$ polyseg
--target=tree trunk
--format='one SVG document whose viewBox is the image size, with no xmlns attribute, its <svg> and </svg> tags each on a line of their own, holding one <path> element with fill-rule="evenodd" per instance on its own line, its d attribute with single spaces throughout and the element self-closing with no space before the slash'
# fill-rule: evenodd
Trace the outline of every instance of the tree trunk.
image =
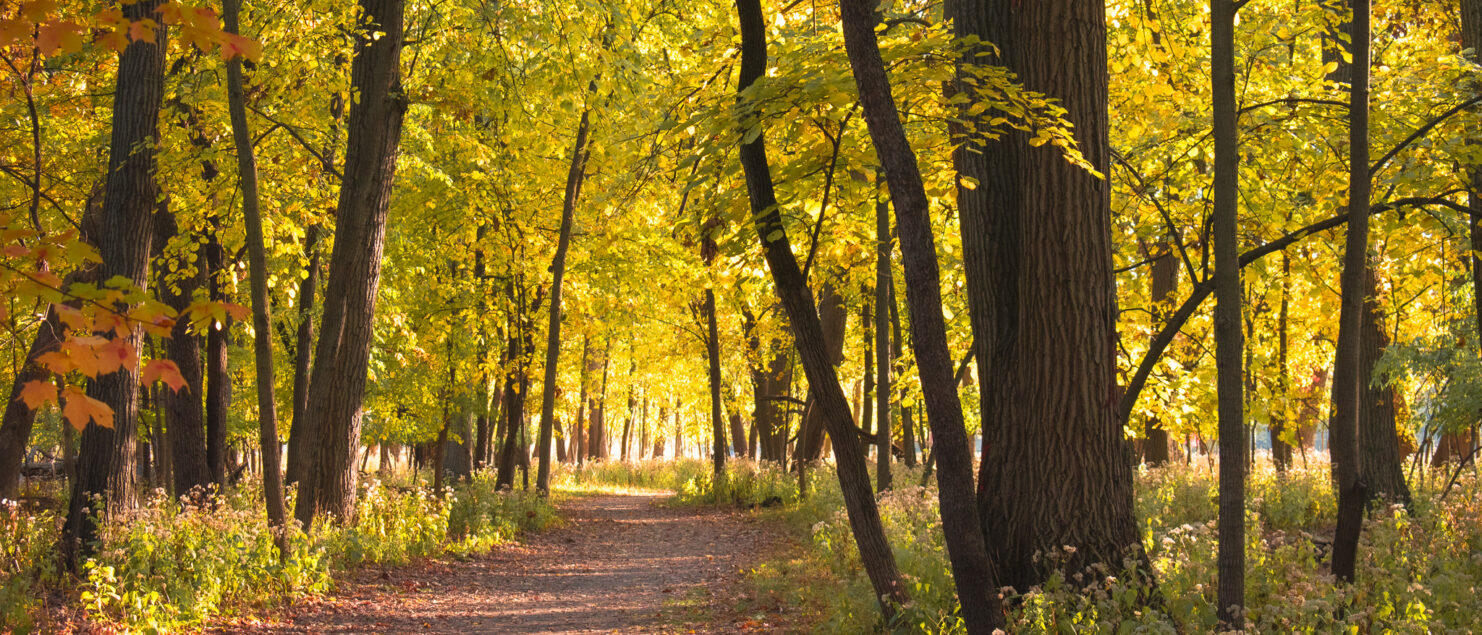
<svg viewBox="0 0 1482 635">
<path fill-rule="evenodd" d="M 590 425 L 589 458 L 604 460 L 608 458 L 608 441 L 605 425 L 605 400 L 607 389 L 611 347 L 610 348 L 610 337 L 604 346 L 602 357 L 602 377 L 599 392 L 590 407 L 590 413 L 591 421 Z"/>
<path fill-rule="evenodd" d="M 727 451 L 726 424 L 722 414 L 720 352 L 717 323 L 715 294 L 713 288 L 706 288 L 704 292 L 704 309 L 707 325 L 706 346 L 707 352 L 710 406 L 710 416 L 713 435 L 712 462 L 712 471 L 717 480 L 724 474 Z M 712 236 L 707 235 L 702 246 L 707 266 L 710 267 L 718 249 Z"/>
<path fill-rule="evenodd" d="M 352 463 L 360 437 L 361 408 L 373 331 L 374 310 L 381 269 L 381 257 L 402 122 L 408 104 L 400 83 L 400 54 L 402 46 L 403 0 L 361 0 L 363 26 L 368 30 L 359 35 L 351 71 L 351 87 L 358 98 L 352 103 L 348 118 L 348 143 L 336 216 L 337 225 L 326 287 L 322 322 L 309 385 L 313 398 L 303 416 L 309 430 L 307 464 L 295 509 L 297 517 L 307 530 L 316 513 L 329 513 L 348 523 L 354 519 L 357 474 Z"/>
<path fill-rule="evenodd" d="M 1179 260 L 1174 254 L 1173 247 L 1167 240 L 1156 245 L 1157 254 L 1151 268 L 1150 300 L 1153 304 L 1153 315 L 1154 329 L 1165 322 L 1173 304 L 1177 299 Z M 1150 466 L 1162 466 L 1167 464 L 1170 458 L 1169 443 L 1169 436 L 1161 421 L 1154 417 L 1149 417 L 1144 427 L 1143 461 Z"/>
<path fill-rule="evenodd" d="M 309 382 L 314 344 L 314 306 L 319 284 L 321 264 L 321 252 L 319 245 L 321 228 L 317 224 L 307 227 L 305 249 L 308 260 L 307 274 L 300 284 L 298 312 L 299 319 L 294 350 L 294 364 L 292 406 L 292 415 L 286 460 L 285 483 L 298 483 L 306 469 L 307 439 L 312 436 L 303 417 L 308 401 Z"/>
<path fill-rule="evenodd" d="M 879 491 L 886 491 L 892 488 L 891 462 L 893 449 L 893 433 L 890 400 L 892 390 L 889 318 L 890 292 L 893 278 L 890 261 L 892 247 L 888 204 L 883 199 L 876 203 L 876 278 L 874 302 L 875 308 L 875 346 L 877 358 L 876 385 L 877 405 L 877 486 Z M 971 478 L 971 468 L 967 473 Z"/>
<path fill-rule="evenodd" d="M 21 392 L 27 382 L 47 380 L 53 375 L 49 370 L 36 361 L 39 356 L 58 347 L 63 327 L 54 309 L 48 308 L 46 318 L 37 328 L 35 336 L 22 365 L 14 380 L 4 412 L 3 424 L 0 424 L 0 499 L 15 500 L 18 494 L 19 480 L 26 447 L 34 424 L 36 411 L 31 410 L 21 398 Z"/>
<path fill-rule="evenodd" d="M 915 427 L 912 418 L 912 409 L 902 405 L 900 409 L 901 415 L 901 426 L 904 461 L 907 468 L 914 469 L 917 465 L 917 443 Z M 894 364 L 899 364 L 903 353 L 903 343 L 897 296 L 892 280 L 888 288 L 889 296 L 889 310 L 893 337 L 891 345 L 892 359 Z M 902 404 L 904 404 L 906 395 L 904 387 L 899 391 Z"/>
<path fill-rule="evenodd" d="M 206 406 L 206 458 L 212 480 L 221 492 L 225 490 L 228 475 L 226 422 L 232 397 L 228 365 L 229 332 L 234 321 L 229 317 L 222 322 L 213 323 L 209 328 L 206 339 Z M 225 302 L 226 296 L 222 276 L 229 275 L 225 254 L 217 233 L 214 231 L 208 234 L 208 240 L 203 250 L 209 299 L 214 302 Z"/>
<path fill-rule="evenodd" d="M 939 475 L 939 501 L 945 541 L 965 624 L 970 633 L 991 633 L 1005 624 L 975 499 L 972 455 L 968 440 L 943 319 L 939 268 L 928 203 L 916 158 L 901 123 L 875 35 L 876 17 L 870 0 L 841 0 L 840 7 L 845 43 L 871 139 L 887 181 L 896 216 L 905 276 L 907 305 L 913 328 L 913 349 L 917 359 L 927 414 L 934 436 Z M 881 390 L 881 466 L 888 472 L 889 439 L 888 390 Z M 888 220 L 877 210 L 878 241 L 888 250 Z M 882 342 L 878 361 L 888 377 L 888 355 Z M 877 266 L 889 275 L 884 256 L 877 256 Z M 877 330 L 885 332 L 883 322 Z M 889 482 L 882 477 L 882 487 Z"/>
<path fill-rule="evenodd" d="M 1235 89 L 1235 24 L 1237 9 L 1236 0 L 1212 0 L 1213 133 L 1215 142 L 1212 226 L 1215 261 L 1215 329 L 1217 373 L 1219 461 L 1218 568 L 1218 615 L 1223 629 L 1244 629 L 1245 585 L 1245 443 L 1243 355 L 1244 344 L 1241 323 L 1242 291 L 1238 258 L 1238 171 L 1240 162 Z"/>
<path fill-rule="evenodd" d="M 829 353 L 831 363 L 836 369 L 844 358 L 844 343 L 848 317 L 843 298 L 830 281 L 823 281 L 820 286 L 818 297 L 819 317 L 825 344 Z M 803 462 L 816 462 L 822 458 L 825 428 L 822 416 L 816 408 L 807 408 L 801 424 L 799 439 L 795 460 Z M 774 407 L 767 421 L 774 427 L 763 429 L 771 431 L 782 418 Z M 783 394 L 787 384 L 773 384 L 784 389 L 770 392 L 768 396 L 773 397 Z M 791 373 L 787 373 L 787 379 L 790 384 Z"/>
<path fill-rule="evenodd" d="M 1332 389 L 1332 418 L 1330 422 L 1330 453 L 1338 496 L 1338 515 L 1332 555 L 1332 572 L 1340 581 L 1351 583 L 1354 579 L 1358 544 L 1367 492 L 1362 477 L 1359 431 L 1360 393 L 1368 379 L 1360 376 L 1362 315 L 1364 310 L 1365 270 L 1367 266 L 1368 220 L 1370 189 L 1368 124 L 1369 110 L 1370 9 L 1368 0 L 1350 0 L 1352 15 L 1350 38 L 1352 59 L 1350 67 L 1350 165 L 1349 217 L 1341 281 L 1341 304 Z"/>
<path fill-rule="evenodd" d="M 152 228 L 151 218 L 159 199 L 155 158 L 167 39 L 164 27 L 156 27 L 153 39 L 136 38 L 121 52 L 113 98 L 112 130 L 99 240 L 100 280 L 121 276 L 140 288 L 147 288 Z M 94 547 L 98 518 L 92 514 L 92 498 L 101 496 L 103 514 L 129 511 L 138 503 L 134 463 L 139 385 L 138 364 L 89 381 L 87 393 L 112 408 L 114 417 L 111 429 L 90 422 L 82 432 L 66 521 L 61 532 L 60 547 L 63 558 L 75 571 Z M 120 7 L 126 20 L 140 21 L 154 17 L 160 0 L 143 0 Z M 142 342 L 138 335 L 128 335 L 124 342 L 138 351 Z"/>
<path fill-rule="evenodd" d="M 1291 399 L 1290 380 L 1288 365 L 1289 339 L 1290 258 L 1283 251 L 1282 266 L 1281 295 L 1278 318 L 1278 388 L 1279 394 L 1276 411 L 1271 415 L 1270 436 L 1274 466 L 1279 473 L 1285 473 L 1291 462 L 1292 448 L 1284 439 L 1286 427 L 1291 420 L 1292 409 L 1289 404 Z"/>
<path fill-rule="evenodd" d="M 555 392 L 559 366 L 562 296 L 562 288 L 575 210 L 585 174 L 589 121 L 589 112 L 584 110 L 579 122 L 566 181 L 557 249 L 552 261 L 553 280 L 551 290 L 547 348 L 545 362 L 539 437 L 537 446 L 538 466 L 537 489 L 543 497 L 549 494 L 551 441 L 553 433 Z"/>
<path fill-rule="evenodd" d="M 1359 382 L 1359 443 L 1362 456 L 1360 477 L 1367 487 L 1366 493 L 1372 501 L 1382 498 L 1389 502 L 1410 505 L 1410 493 L 1405 477 L 1396 424 L 1400 393 L 1388 383 L 1387 377 L 1375 377 L 1376 368 L 1390 341 L 1384 326 L 1384 311 L 1380 300 L 1378 275 L 1372 267 L 1366 267 L 1366 298 L 1361 327 Z"/>
<path fill-rule="evenodd" d="M 860 557 L 888 623 L 894 618 L 897 608 L 909 601 L 881 522 L 855 426 L 849 414 L 849 407 L 829 357 L 817 309 L 793 253 L 777 204 L 765 148 L 765 134 L 758 134 L 748 143 L 742 143 L 739 151 L 757 231 L 777 292 L 791 322 L 799 356 L 829 435 L 833 438 L 841 491 Z M 760 0 L 737 0 L 741 39 L 741 65 L 738 86 L 738 96 L 764 75 L 767 63 L 765 22 Z"/>
<path fill-rule="evenodd" d="M 164 345 L 166 357 L 176 364 L 185 383 L 181 390 L 160 395 L 160 401 L 166 412 L 172 458 L 174 491 L 179 495 L 186 495 L 198 487 L 203 489 L 215 481 L 207 459 L 207 445 L 205 419 L 202 397 L 205 386 L 201 361 L 200 337 L 191 331 L 190 320 L 178 320 Z M 195 291 L 205 284 L 206 262 L 199 260 L 192 265 L 180 257 L 177 269 L 191 274 L 177 280 L 171 280 L 163 272 L 157 273 L 156 292 L 160 300 L 178 312 L 184 311 L 192 302 Z M 168 243 L 177 233 L 175 214 L 164 208 L 156 213 L 154 239 L 159 251 L 163 252 Z M 172 258 L 171 254 L 163 253 L 162 258 Z M 186 244 L 194 245 L 193 239 Z"/>
<path fill-rule="evenodd" d="M 1110 236 L 1109 190 L 1106 181 L 1066 161 L 1058 148 L 1029 146 L 1029 134 L 1013 131 L 978 148 L 962 146 L 953 155 L 960 176 L 977 180 L 976 189 L 958 188 L 964 261 L 982 401 L 983 447 L 978 497 L 990 554 L 1000 576 L 996 582 L 1022 591 L 1042 582 L 1051 571 L 1050 563 L 1033 557 L 1072 544 L 1078 551 L 1057 563 L 1065 571 L 1079 571 L 1092 562 L 1120 563 L 1141 553 L 1132 495 L 1132 470 L 1124 456 L 1123 425 L 1116 412 L 1115 309 Z M 959 2 L 954 21 L 960 37 L 974 36 L 999 46 L 998 62 L 1016 73 L 1026 88 L 1059 98 L 1084 158 L 1101 173 L 1108 172 L 1106 42 L 1104 7 L 1099 3 L 1053 0 L 1026 3 L 1010 0 Z M 958 91 L 975 92 L 963 79 L 966 69 L 959 71 Z M 941 455 L 943 438 L 935 436 L 935 451 Z M 977 118 L 980 124 L 995 115 L 989 110 Z"/>
<path fill-rule="evenodd" d="M 272 344 L 272 326 L 269 301 L 268 277 L 255 157 L 246 115 L 241 56 L 237 56 L 227 62 L 227 76 L 229 107 L 234 144 L 236 149 L 246 231 L 246 244 L 249 261 L 254 333 L 254 353 L 259 423 L 259 443 L 262 454 L 262 477 L 264 486 L 266 514 L 274 531 L 280 554 L 287 550 L 286 536 L 281 532 L 287 523 L 280 462 Z M 242 0 L 225 0 L 223 16 L 226 30 L 231 33 L 239 33 L 239 17 Z M 386 455 L 383 444 L 383 462 Z"/>
<path fill-rule="evenodd" d="M 517 324 L 512 324 L 507 356 L 513 366 L 507 373 L 504 392 L 505 396 L 505 422 L 503 428 L 504 437 L 501 444 L 496 481 L 496 488 L 502 490 L 512 489 L 517 461 L 516 450 L 523 422 L 525 398 L 521 376 L 525 352 L 522 348 L 521 330 Z M 517 301 L 518 312 L 524 311 Z M 523 318 L 517 316 L 512 319 L 517 322 Z"/>
</svg>

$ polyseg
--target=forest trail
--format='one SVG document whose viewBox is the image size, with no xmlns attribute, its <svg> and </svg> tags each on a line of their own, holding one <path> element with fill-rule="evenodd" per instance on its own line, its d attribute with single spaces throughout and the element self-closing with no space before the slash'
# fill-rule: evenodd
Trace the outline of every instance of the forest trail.
<svg viewBox="0 0 1482 635">
<path fill-rule="evenodd" d="M 743 569 L 772 553 L 782 538 L 780 529 L 731 509 L 657 506 L 667 493 L 582 496 L 570 499 L 559 507 L 568 524 L 467 561 L 435 560 L 383 571 L 372 567 L 354 573 L 333 597 L 297 605 L 271 623 L 230 626 L 221 633 L 589 633 L 746 632 L 750 629 L 771 630 L 771 626 L 725 616 L 731 589 L 740 581 Z M 665 610 L 680 602 L 708 604 L 701 612 L 715 617 L 716 623 L 679 625 Z"/>
</svg>

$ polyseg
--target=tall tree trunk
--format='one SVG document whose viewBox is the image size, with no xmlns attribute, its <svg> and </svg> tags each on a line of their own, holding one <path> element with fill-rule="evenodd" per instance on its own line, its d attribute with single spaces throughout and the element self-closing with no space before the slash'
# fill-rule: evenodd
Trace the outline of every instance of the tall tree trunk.
<svg viewBox="0 0 1482 635">
<path fill-rule="evenodd" d="M 928 418 L 933 433 L 939 473 L 939 503 L 946 546 L 965 624 L 970 633 L 992 633 L 1005 623 L 977 509 L 973 475 L 973 462 L 947 340 L 940 291 L 940 277 L 928 204 L 917 161 L 899 117 L 876 38 L 874 4 L 868 0 L 840 0 L 845 44 L 871 138 L 890 190 L 891 201 L 895 209 L 905 275 L 907 307 L 913 328 L 913 349 L 917 359 Z M 881 390 L 882 464 L 888 471 L 888 391 Z M 881 241 L 888 240 L 888 222 L 877 211 L 877 227 Z M 882 344 L 878 361 L 888 374 L 888 354 Z"/>
<path fill-rule="evenodd" d="M 665 447 L 665 438 L 663 430 L 663 424 L 668 418 L 668 406 L 660 404 L 658 417 L 655 423 L 655 439 L 653 449 L 652 458 L 657 459 L 663 458 Z"/>
<path fill-rule="evenodd" d="M 958 188 L 968 292 L 982 404 L 983 447 L 978 497 L 991 557 L 1000 576 L 996 583 L 1025 591 L 1046 579 L 1052 565 L 1033 556 L 1070 544 L 1078 550 L 1058 566 L 1075 572 L 1094 562 L 1121 563 L 1125 557 L 1140 557 L 1140 542 L 1133 506 L 1131 467 L 1125 459 L 1123 425 L 1116 412 L 1114 277 L 1112 273 L 1109 190 L 1105 180 L 1065 161 L 1059 148 L 1030 146 L 1027 133 L 1012 131 L 980 148 L 961 146 L 953 154 L 959 175 L 977 181 L 976 189 Z M 956 34 L 996 44 L 1001 55 L 986 59 L 1014 71 L 1027 88 L 1060 99 L 1085 159 L 1102 174 L 1108 172 L 1106 38 L 1103 4 L 1068 0 L 977 0 L 956 2 Z M 977 99 L 968 69 L 959 69 L 957 89 Z M 990 111 L 968 118 L 982 124 L 995 114 Z M 944 439 L 935 437 L 938 455 Z"/>
<path fill-rule="evenodd" d="M 890 259 L 892 247 L 890 236 L 889 205 L 881 199 L 876 205 L 876 278 L 874 302 L 875 310 L 875 347 L 877 359 L 876 381 L 877 439 L 877 488 L 882 492 L 892 488 L 891 462 L 893 447 L 892 423 L 890 401 L 892 387 L 889 318 L 890 290 L 892 282 Z M 971 467 L 967 473 L 971 478 Z"/>
<path fill-rule="evenodd" d="M 1341 304 L 1332 391 L 1332 418 L 1330 422 L 1330 453 L 1338 495 L 1338 515 L 1332 555 L 1332 573 L 1342 582 L 1353 582 L 1367 486 L 1362 479 L 1359 433 L 1360 393 L 1368 378 L 1360 377 L 1362 316 L 1364 311 L 1365 271 L 1367 266 L 1368 220 L 1370 189 L 1368 124 L 1369 114 L 1370 0 L 1349 0 L 1352 11 L 1350 39 L 1350 159 L 1349 216 L 1341 282 Z"/>
<path fill-rule="evenodd" d="M 185 495 L 200 487 L 202 491 L 215 480 L 208 461 L 205 414 L 202 397 L 205 392 L 200 337 L 192 332 L 190 320 L 179 320 L 172 329 L 171 336 L 164 343 L 166 357 L 176 364 L 186 384 L 181 390 L 160 395 L 167 417 L 166 423 L 169 428 L 174 490 L 177 495 Z M 207 262 L 199 259 L 193 265 L 181 257 L 178 270 L 191 272 L 188 276 L 172 281 L 162 272 L 156 273 L 157 294 L 161 301 L 177 311 L 184 311 L 193 301 L 195 291 L 205 285 Z M 162 252 L 170 240 L 176 236 L 178 228 L 174 214 L 161 206 L 154 219 L 154 238 L 157 250 Z M 162 258 L 171 258 L 172 254 L 162 253 Z M 193 239 L 186 244 L 194 245 Z"/>
<path fill-rule="evenodd" d="M 575 209 L 585 174 L 589 121 L 589 111 L 584 110 L 580 119 L 572 152 L 565 188 L 557 249 L 552 261 L 553 280 L 551 290 L 547 348 L 545 362 L 539 437 L 537 446 L 538 462 L 537 490 L 545 497 L 549 492 L 550 467 L 549 463 L 554 421 L 555 389 L 559 367 L 562 289 Z"/>
<path fill-rule="evenodd" d="M 254 330 L 254 345 L 259 427 L 259 442 L 262 454 L 262 471 L 266 512 L 281 554 L 286 551 L 286 536 L 281 532 L 287 521 L 280 464 L 271 334 L 272 330 L 267 279 L 267 267 L 254 152 L 246 115 L 243 84 L 242 61 L 239 55 L 227 62 L 228 99 L 233 138 L 236 148 L 246 230 Z M 241 0 L 225 0 L 223 16 L 228 33 L 238 33 Z"/>
<path fill-rule="evenodd" d="M 1360 478 L 1367 486 L 1366 494 L 1373 500 L 1382 498 L 1409 506 L 1410 492 L 1406 482 L 1396 426 L 1399 392 L 1388 383 L 1388 377 L 1375 377 L 1376 368 L 1391 340 L 1384 329 L 1384 311 L 1379 296 L 1378 274 L 1372 266 L 1366 268 L 1366 299 L 1361 327 L 1359 380 L 1361 384 L 1359 396 L 1359 443 L 1362 456 Z"/>
<path fill-rule="evenodd" d="M 159 199 L 155 157 L 167 42 L 166 30 L 160 25 L 151 39 L 139 38 L 131 42 L 120 55 L 113 101 L 112 131 L 98 248 L 101 259 L 99 280 L 107 280 L 121 276 L 141 288 L 147 287 L 152 228 L 151 218 Z M 90 422 L 82 431 L 66 521 L 62 530 L 60 545 L 64 560 L 76 570 L 95 543 L 98 518 L 91 513 L 93 497 L 101 497 L 103 514 L 127 511 L 137 504 L 134 458 L 138 411 L 139 377 L 137 364 L 88 382 L 88 395 L 112 407 L 114 417 L 111 429 Z M 126 20 L 140 21 L 152 18 L 161 1 L 143 0 L 120 7 Z M 131 333 L 124 342 L 139 351 L 141 337 Z"/>
<path fill-rule="evenodd" d="M 288 468 L 283 476 L 284 482 L 299 482 L 305 469 L 304 458 L 307 453 L 307 439 L 311 436 L 304 418 L 304 409 L 308 407 L 308 377 L 314 357 L 314 295 L 319 294 L 320 255 L 319 238 L 322 231 L 316 223 L 305 231 L 304 253 L 308 258 L 308 273 L 298 285 L 298 328 L 293 346 L 293 419 L 288 431 Z"/>
<path fill-rule="evenodd" d="M 777 292 L 791 322 L 799 356 L 829 435 L 833 438 L 841 491 L 861 560 L 888 622 L 894 619 L 897 607 L 909 601 L 882 525 L 854 423 L 849 414 L 849 406 L 829 358 L 817 308 L 793 253 L 779 212 L 762 133 L 742 144 L 739 151 L 756 228 Z M 741 39 L 741 64 L 738 86 L 738 96 L 764 76 L 767 64 L 765 20 L 759 0 L 737 0 Z"/>
<path fill-rule="evenodd" d="M 1479 346 L 1482 346 L 1482 219 L 1482 162 L 1469 166 L 1470 184 L 1469 205 L 1472 212 L 1469 219 L 1472 277 Z M 1461 0 L 1461 49 L 1472 51 L 1472 62 L 1482 61 L 1482 0 Z M 1451 460 L 1461 459 L 1469 455 L 1475 440 L 1472 431 L 1453 432 L 1442 436 L 1442 443 L 1460 451 L 1448 457 L 1437 451 L 1435 465 L 1442 465 Z M 1482 96 L 1482 81 L 1474 80 L 1467 86 L 1474 96 Z"/>
<path fill-rule="evenodd" d="M 724 474 L 727 450 L 726 433 L 726 424 L 722 415 L 720 349 L 719 344 L 715 294 L 713 288 L 707 287 L 704 292 L 704 311 L 707 325 L 706 336 L 710 405 L 710 416 L 713 435 L 712 471 L 717 480 Z M 712 235 L 707 234 L 702 243 L 702 256 L 706 263 L 707 268 L 712 268 L 718 248 Z"/>
<path fill-rule="evenodd" d="M 590 406 L 590 425 L 589 458 L 604 460 L 608 458 L 608 441 L 605 424 L 605 399 L 607 391 L 611 347 L 609 337 L 604 346 L 602 357 L 602 371 L 600 389 L 593 402 Z"/>
<path fill-rule="evenodd" d="M 362 22 L 351 70 L 351 89 L 359 96 L 351 105 L 348 120 L 348 142 L 336 216 L 337 224 L 324 300 L 324 311 L 309 386 L 314 399 L 309 403 L 303 416 L 309 430 L 307 463 L 294 514 L 307 529 L 317 513 L 329 513 L 349 523 L 355 510 L 357 472 L 352 464 L 359 441 L 363 399 L 386 224 L 402 122 L 408 104 L 400 83 L 400 54 L 402 46 L 404 0 L 361 0 Z"/>
<path fill-rule="evenodd" d="M 1244 399 L 1241 318 L 1242 292 L 1238 259 L 1238 190 L 1239 148 L 1235 84 L 1235 40 L 1236 0 L 1212 0 L 1212 58 L 1213 132 L 1215 144 L 1212 225 L 1215 261 L 1215 328 L 1218 408 L 1219 480 L 1218 549 L 1218 615 L 1223 629 L 1244 629 L 1245 585 L 1245 451 Z"/>
<path fill-rule="evenodd" d="M 206 339 L 206 439 L 206 459 L 213 481 L 222 492 L 227 485 L 227 417 L 232 397 L 228 363 L 229 334 L 233 321 L 229 316 L 225 321 L 212 324 L 209 328 Z M 225 254 L 217 233 L 212 231 L 203 249 L 210 300 L 214 302 L 225 302 L 226 298 L 222 276 L 229 274 Z"/>
<path fill-rule="evenodd" d="M 1165 322 L 1173 305 L 1177 300 L 1179 261 L 1170 242 L 1164 241 L 1156 245 L 1157 254 L 1151 268 L 1150 299 L 1153 304 L 1153 321 L 1156 328 Z M 1150 466 L 1165 466 L 1170 460 L 1169 436 L 1161 421 L 1154 417 L 1149 417 L 1144 426 L 1143 460 Z"/>
<path fill-rule="evenodd" d="M 299 483 L 306 468 L 307 440 L 311 435 L 303 416 L 308 402 L 309 383 L 315 334 L 313 311 L 319 284 L 321 265 L 321 250 L 319 246 L 321 230 L 318 224 L 308 226 L 306 231 L 305 252 L 308 259 L 307 274 L 299 285 L 298 323 L 295 342 L 292 405 L 292 415 L 286 460 L 285 483 Z"/>
<path fill-rule="evenodd" d="M 590 348 L 590 340 L 588 336 L 583 335 L 582 359 L 580 364 L 578 409 L 576 419 L 572 429 L 575 436 L 574 452 L 577 465 L 583 465 L 587 455 L 586 412 L 588 396 L 588 383 Z"/>
</svg>

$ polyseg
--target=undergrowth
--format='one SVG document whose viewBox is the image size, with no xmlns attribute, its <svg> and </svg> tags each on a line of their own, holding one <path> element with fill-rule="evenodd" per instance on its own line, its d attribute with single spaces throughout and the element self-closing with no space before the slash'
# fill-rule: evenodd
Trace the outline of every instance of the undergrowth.
<svg viewBox="0 0 1482 635">
<path fill-rule="evenodd" d="M 495 491 L 493 476 L 482 473 L 449 489 L 441 499 L 427 487 L 390 486 L 371 479 L 362 484 L 353 525 L 319 522 L 308 535 L 294 527 L 288 531 L 286 557 L 280 557 L 262 509 L 261 494 L 249 486 L 197 505 L 171 500 L 158 491 L 137 510 L 104 523 L 95 554 L 75 577 L 59 568 L 56 545 L 61 520 L 55 512 L 22 511 L 7 503 L 0 512 L 0 632 L 49 630 L 47 598 L 62 597 L 94 624 L 127 631 L 160 632 L 197 628 L 213 619 L 247 614 L 332 588 L 334 572 L 368 564 L 399 565 L 417 558 L 448 554 L 459 557 L 486 550 L 524 532 L 545 529 L 558 521 L 552 505 L 532 493 Z"/>
<path fill-rule="evenodd" d="M 1336 515 L 1336 503 L 1325 459 L 1280 475 L 1264 463 L 1250 478 L 1247 496 L 1247 630 L 1254 632 L 1369 632 L 1380 633 L 1482 632 L 1482 478 L 1468 469 L 1444 501 L 1439 497 L 1445 479 L 1415 478 L 1411 510 L 1380 504 L 1370 514 L 1362 533 L 1356 585 L 1335 585 L 1325 560 Z M 813 470 L 807 498 L 798 498 L 795 476 L 770 465 L 731 461 L 723 484 L 716 488 L 707 462 L 687 461 L 674 464 L 600 464 L 572 477 L 592 485 L 607 480 L 675 490 L 678 504 L 738 504 L 756 507 L 769 499 L 783 504 L 767 511 L 798 535 L 803 547 L 770 557 L 748 572 L 750 590 L 739 602 L 745 612 L 803 611 L 812 631 L 830 633 L 887 632 L 964 633 L 943 541 L 934 482 L 919 488 L 921 471 L 897 469 L 894 489 L 878 497 L 880 514 L 912 601 L 890 628 L 881 623 L 878 606 L 862 569 L 833 473 Z M 1143 633 L 1211 632 L 1215 631 L 1217 477 L 1207 465 L 1177 466 L 1138 470 L 1135 505 L 1144 544 L 1154 569 L 1161 608 L 1151 610 L 1140 601 L 1150 586 L 1126 562 L 1055 576 L 1039 587 L 1005 593 L 1010 632 Z M 1060 550 L 1040 556 L 1052 560 L 1066 555 Z"/>
</svg>

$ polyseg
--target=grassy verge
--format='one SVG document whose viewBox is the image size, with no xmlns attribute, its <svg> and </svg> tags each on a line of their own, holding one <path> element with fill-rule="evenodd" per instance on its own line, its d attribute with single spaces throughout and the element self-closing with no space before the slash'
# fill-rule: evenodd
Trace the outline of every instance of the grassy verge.
<svg viewBox="0 0 1482 635">
<path fill-rule="evenodd" d="M 60 520 L 54 512 L 23 511 L 10 504 L 0 510 L 0 631 L 52 630 L 56 616 L 81 617 L 97 625 L 118 630 L 156 632 L 196 628 L 215 618 L 248 615 L 332 588 L 336 572 L 371 564 L 398 565 L 418 558 L 441 555 L 467 556 L 508 541 L 523 532 L 543 529 L 559 522 L 550 502 L 523 492 L 495 492 L 492 475 L 482 473 L 451 488 L 440 498 L 426 486 L 363 482 L 355 524 L 320 523 L 310 535 L 295 529 L 290 532 L 288 557 L 280 559 L 262 510 L 260 493 L 245 487 L 203 505 L 185 505 L 156 494 L 136 511 L 106 523 L 96 553 L 75 577 L 57 566 L 56 543 Z"/>
</svg>

